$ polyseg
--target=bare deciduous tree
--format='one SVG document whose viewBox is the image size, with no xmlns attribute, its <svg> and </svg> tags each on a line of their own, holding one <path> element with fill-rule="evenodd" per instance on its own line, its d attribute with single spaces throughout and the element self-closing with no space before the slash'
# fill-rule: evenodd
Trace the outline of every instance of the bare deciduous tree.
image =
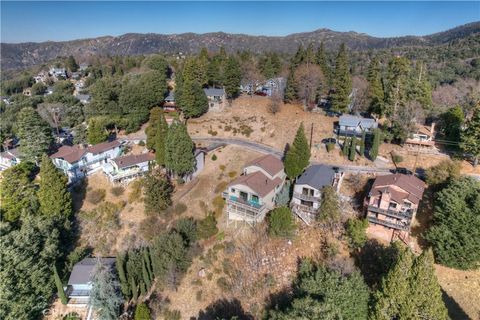
<svg viewBox="0 0 480 320">
<path fill-rule="evenodd" d="M 311 109 L 311 104 L 315 101 L 319 86 L 324 83 L 325 78 L 319 66 L 310 64 L 302 64 L 295 70 L 294 79 L 296 85 L 299 98 L 303 100 L 308 109 Z"/>
</svg>

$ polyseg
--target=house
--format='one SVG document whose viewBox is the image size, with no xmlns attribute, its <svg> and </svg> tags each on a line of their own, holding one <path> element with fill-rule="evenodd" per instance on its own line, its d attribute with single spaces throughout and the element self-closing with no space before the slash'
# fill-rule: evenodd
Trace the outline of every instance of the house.
<svg viewBox="0 0 480 320">
<path fill-rule="evenodd" d="M 412 146 L 425 147 L 432 148 L 435 144 L 434 140 L 435 132 L 435 123 L 432 123 L 431 126 L 428 126 L 416 124 L 415 129 L 410 135 L 410 137 L 406 139 L 406 144 Z"/>
<path fill-rule="evenodd" d="M 49 75 L 53 77 L 57 80 L 61 78 L 65 79 L 67 77 L 66 70 L 65 68 L 61 68 L 51 67 L 49 70 Z"/>
<path fill-rule="evenodd" d="M 89 103 L 91 99 L 90 95 L 86 94 L 76 94 L 75 96 L 81 103 L 85 104 Z"/>
<path fill-rule="evenodd" d="M 82 145 L 77 145 L 71 146 L 65 145 L 59 148 L 57 152 L 51 155 L 50 157 L 57 168 L 63 171 L 68 178 L 70 183 L 73 183 L 101 169 L 103 164 L 108 162 L 108 159 L 116 158 L 121 154 L 122 150 L 121 143 L 116 140 L 113 141 L 100 143 L 92 146 L 86 147 Z"/>
<path fill-rule="evenodd" d="M 27 96 L 31 96 L 32 95 L 31 90 L 31 88 L 25 88 L 23 91 L 23 95 Z"/>
<path fill-rule="evenodd" d="M 33 79 L 34 79 L 35 83 L 44 83 L 44 84 L 48 82 L 49 76 L 47 72 L 42 71 L 36 75 Z"/>
<path fill-rule="evenodd" d="M 277 77 L 279 78 L 274 78 L 266 80 L 264 84 L 259 88 L 257 88 L 257 91 L 260 91 L 264 93 L 268 96 L 272 96 L 274 94 L 278 92 L 283 92 L 286 86 L 286 82 L 285 78 L 281 77 Z"/>
<path fill-rule="evenodd" d="M 227 215 L 228 221 L 232 220 L 237 221 L 244 221 L 250 224 L 255 224 L 262 221 L 265 217 L 267 212 L 275 208 L 277 195 L 281 192 L 285 182 L 286 175 L 284 171 L 283 163 L 277 158 L 271 155 L 267 155 L 254 160 L 244 167 L 242 175 L 233 181 L 228 185 L 227 190 L 223 192 L 223 196 L 226 200 L 227 206 Z"/>
<path fill-rule="evenodd" d="M 78 70 L 81 71 L 86 71 L 88 69 L 89 65 L 85 63 L 81 63 L 79 66 Z"/>
<path fill-rule="evenodd" d="M 378 128 L 378 124 L 375 119 L 365 118 L 359 116 L 353 115 L 345 114 L 340 116 L 339 120 L 338 135 L 361 136 L 365 130 L 366 134 L 372 133 L 374 129 Z"/>
<path fill-rule="evenodd" d="M 210 111 L 221 111 L 223 110 L 225 105 L 226 95 L 225 90 L 222 88 L 207 88 L 203 89 L 207 97 Z"/>
<path fill-rule="evenodd" d="M 163 110 L 167 112 L 176 111 L 176 105 L 174 93 L 173 91 L 169 91 L 168 95 L 167 96 L 164 100 L 163 106 Z"/>
<path fill-rule="evenodd" d="M 133 179 L 140 176 L 144 175 L 149 170 L 151 162 L 155 161 L 155 154 L 149 152 L 144 154 L 135 155 L 133 154 L 110 159 L 102 166 L 104 174 L 106 175 L 110 182 L 115 183 L 127 183 Z"/>
<path fill-rule="evenodd" d="M 397 173 L 377 177 L 374 182 L 369 193 L 364 201 L 364 206 L 367 213 L 367 218 L 369 222 L 369 226 L 367 232 L 375 236 L 383 239 L 389 241 L 393 240 L 395 236 L 405 239 L 409 235 L 410 227 L 413 218 L 416 213 L 425 188 L 425 183 L 413 175 L 409 175 Z"/>
<path fill-rule="evenodd" d="M 69 298 L 68 305 L 82 306 L 86 307 L 88 304 L 93 284 L 92 281 L 98 260 L 104 265 L 113 270 L 116 258 L 85 258 L 74 265 L 68 281 L 66 292 Z"/>
<path fill-rule="evenodd" d="M 8 149 L 3 152 L 0 153 L 0 170 L 4 170 L 16 165 L 20 163 L 22 158 L 21 154 L 18 149 L 19 148 L 11 148 L 13 149 Z"/>
<path fill-rule="evenodd" d="M 332 167 L 325 165 L 312 165 L 307 168 L 300 177 L 298 177 L 294 186 L 293 195 L 290 205 L 293 213 L 294 213 L 308 225 L 315 221 L 317 214 L 321 214 L 319 211 L 321 200 L 323 187 L 328 186 L 337 186 L 341 174 L 336 172 Z"/>
</svg>

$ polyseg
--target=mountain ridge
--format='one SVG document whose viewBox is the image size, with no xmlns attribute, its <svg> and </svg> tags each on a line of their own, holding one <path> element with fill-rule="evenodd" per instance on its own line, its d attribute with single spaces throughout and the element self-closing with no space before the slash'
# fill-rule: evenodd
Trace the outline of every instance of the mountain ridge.
<svg viewBox="0 0 480 320">
<path fill-rule="evenodd" d="M 307 32 L 294 33 L 284 36 L 262 36 L 216 32 L 205 33 L 201 34 L 194 32 L 174 34 L 140 33 L 128 33 L 118 36 L 104 36 L 93 38 L 59 41 L 13 43 L 1 43 L 1 66 L 3 70 L 20 69 L 47 62 L 61 56 L 67 56 L 72 55 L 82 60 L 95 55 L 133 55 L 159 53 L 174 54 L 178 52 L 189 53 L 196 53 L 203 47 L 213 51 L 218 50 L 222 45 L 227 51 L 248 50 L 257 53 L 269 51 L 291 54 L 296 50 L 299 44 L 307 45 L 309 43 L 317 44 L 324 42 L 326 49 L 336 48 L 341 42 L 345 43 L 349 49 L 354 51 L 397 47 L 441 45 L 457 39 L 480 34 L 480 21 L 464 24 L 448 30 L 422 36 L 376 37 L 353 31 L 343 32 L 322 28 Z"/>
</svg>

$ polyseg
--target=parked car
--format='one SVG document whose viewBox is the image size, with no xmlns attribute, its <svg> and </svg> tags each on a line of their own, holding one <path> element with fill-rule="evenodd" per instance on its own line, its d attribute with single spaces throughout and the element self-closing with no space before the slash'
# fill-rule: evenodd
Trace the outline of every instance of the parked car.
<svg viewBox="0 0 480 320">
<path fill-rule="evenodd" d="M 407 169 L 408 168 L 399 167 L 398 168 L 390 170 L 393 173 L 397 173 L 409 175 L 413 175 L 413 172 L 412 171 Z"/>
<path fill-rule="evenodd" d="M 267 96 L 267 93 L 266 93 L 262 91 L 257 91 L 253 94 L 260 96 Z"/>
</svg>

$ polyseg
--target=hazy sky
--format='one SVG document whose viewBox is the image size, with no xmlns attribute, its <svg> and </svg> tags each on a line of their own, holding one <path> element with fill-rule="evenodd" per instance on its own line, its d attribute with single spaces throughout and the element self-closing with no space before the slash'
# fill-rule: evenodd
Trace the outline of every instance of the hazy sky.
<svg viewBox="0 0 480 320">
<path fill-rule="evenodd" d="M 409 35 L 424 35 L 441 31 L 466 23 L 480 20 L 480 2 L 337 2 L 113 2 L 17 2 L 1 1 L 1 42 L 16 42 L 57 40 L 68 40 L 109 35 L 119 35 L 130 32 L 141 33 L 162 33 L 167 34 L 189 32 L 200 33 L 222 31 L 232 33 L 243 33 L 257 35 L 284 35 L 297 32 L 310 31 L 321 28 L 327 28 L 337 31 L 354 31 L 382 37 Z"/>
</svg>

